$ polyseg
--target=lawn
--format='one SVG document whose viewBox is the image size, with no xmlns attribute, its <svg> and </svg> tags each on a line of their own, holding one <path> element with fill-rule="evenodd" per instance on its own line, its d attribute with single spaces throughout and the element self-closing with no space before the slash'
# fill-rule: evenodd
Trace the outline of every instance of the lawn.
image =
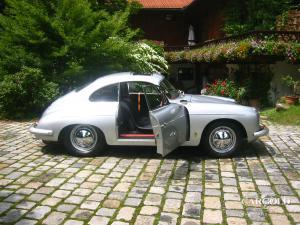
<svg viewBox="0 0 300 225">
<path fill-rule="evenodd" d="M 300 105 L 296 105 L 298 106 L 291 106 L 288 110 L 277 112 L 274 108 L 270 109 L 265 109 L 261 111 L 261 115 L 267 117 L 269 121 L 271 121 L 279 124 L 290 125 L 300 125 Z"/>
</svg>

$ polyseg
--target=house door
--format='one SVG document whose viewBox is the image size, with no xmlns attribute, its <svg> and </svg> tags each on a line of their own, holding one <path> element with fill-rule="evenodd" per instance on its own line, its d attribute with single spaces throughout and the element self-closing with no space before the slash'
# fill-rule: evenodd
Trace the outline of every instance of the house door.
<svg viewBox="0 0 300 225">
<path fill-rule="evenodd" d="M 163 156 L 165 156 L 170 153 L 185 142 L 187 138 L 189 126 L 186 112 L 184 106 L 174 103 L 169 103 L 165 95 L 161 92 L 157 86 L 150 84 L 144 85 L 144 90 L 146 99 L 149 109 L 149 113 L 150 119 L 155 137 L 157 146 L 157 153 Z"/>
</svg>

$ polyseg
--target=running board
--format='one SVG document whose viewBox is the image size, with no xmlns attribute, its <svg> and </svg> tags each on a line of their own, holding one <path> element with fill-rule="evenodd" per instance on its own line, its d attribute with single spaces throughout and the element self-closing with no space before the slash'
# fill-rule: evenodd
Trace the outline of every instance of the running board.
<svg viewBox="0 0 300 225">
<path fill-rule="evenodd" d="M 120 134 L 120 138 L 131 139 L 153 139 L 155 138 L 154 134 Z"/>
</svg>

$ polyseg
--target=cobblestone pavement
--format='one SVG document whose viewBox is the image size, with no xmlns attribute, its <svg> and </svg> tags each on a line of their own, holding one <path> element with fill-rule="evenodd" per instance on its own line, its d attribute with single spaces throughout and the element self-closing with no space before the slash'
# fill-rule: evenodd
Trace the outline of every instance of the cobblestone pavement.
<svg viewBox="0 0 300 225">
<path fill-rule="evenodd" d="M 34 140 L 27 130 L 30 123 L 0 122 L 0 224 L 66 224 L 70 225 L 85 224 L 115 224 L 135 224 L 139 225 L 150 224 L 183 224 L 187 225 L 220 223 L 221 224 L 278 224 L 283 225 L 300 223 L 300 204 L 299 200 L 300 190 L 300 163 L 299 159 L 300 147 L 300 127 L 275 126 L 270 124 L 270 137 L 263 138 L 260 142 L 245 146 L 242 151 L 232 158 L 222 159 L 207 158 L 204 154 L 199 154 L 199 149 L 179 149 L 164 159 L 155 154 L 155 148 L 110 147 L 101 156 L 93 158 L 78 158 L 67 155 L 61 146 L 46 147 L 39 140 Z"/>
</svg>

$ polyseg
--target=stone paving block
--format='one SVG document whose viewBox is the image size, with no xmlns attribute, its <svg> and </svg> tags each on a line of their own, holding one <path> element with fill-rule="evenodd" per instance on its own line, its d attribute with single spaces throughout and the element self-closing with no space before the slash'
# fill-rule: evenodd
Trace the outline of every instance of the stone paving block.
<svg viewBox="0 0 300 225">
<path fill-rule="evenodd" d="M 216 197 L 205 197 L 204 200 L 204 206 L 205 208 L 216 209 L 220 209 L 221 207 L 221 203 L 220 198 Z"/>
<path fill-rule="evenodd" d="M 104 208 L 100 208 L 96 213 L 96 215 L 107 217 L 112 217 L 114 214 L 116 210 L 117 209 Z"/>
<path fill-rule="evenodd" d="M 282 214 L 270 214 L 271 222 L 272 220 L 273 225 L 287 225 L 291 224 L 289 220 L 286 215 Z"/>
<path fill-rule="evenodd" d="M 141 203 L 142 199 L 140 198 L 127 198 L 124 204 L 130 206 L 139 206 Z"/>
<path fill-rule="evenodd" d="M 200 220 L 193 219 L 189 218 L 182 218 L 181 221 L 181 223 L 179 224 L 184 225 L 201 225 L 201 224 Z"/>
<path fill-rule="evenodd" d="M 36 220 L 24 219 L 22 219 L 15 224 L 16 225 L 34 225 L 38 223 L 38 221 Z"/>
<path fill-rule="evenodd" d="M 146 216 L 140 215 L 138 216 L 137 217 L 137 218 L 134 224 L 135 225 L 142 225 L 149 224 L 153 224 L 153 223 L 155 219 L 155 217 L 151 216 Z"/>
<path fill-rule="evenodd" d="M 228 217 L 227 220 L 227 224 L 230 225 L 247 225 L 247 223 L 246 219 L 242 218 L 232 217 Z"/>
<path fill-rule="evenodd" d="M 175 225 L 177 224 L 178 216 L 177 214 L 169 213 L 167 213 L 163 212 L 162 214 L 161 212 L 160 218 L 158 224 L 163 225 Z"/>
<path fill-rule="evenodd" d="M 199 204 L 189 203 L 187 203 L 183 205 L 183 215 L 185 216 L 197 218 L 201 216 L 200 215 L 201 205 Z"/>
<path fill-rule="evenodd" d="M 9 208 L 13 206 L 13 204 L 12 203 L 4 202 L 0 202 L 0 214 L 1 214 L 9 209 L 11 209 Z"/>
<path fill-rule="evenodd" d="M 221 224 L 222 222 L 222 212 L 221 210 L 205 209 L 204 210 L 203 221 L 204 223 L 213 224 Z"/>
<path fill-rule="evenodd" d="M 93 201 L 84 201 L 80 206 L 80 208 L 84 209 L 88 209 L 93 210 L 97 209 L 100 204 L 99 202 Z"/>
<path fill-rule="evenodd" d="M 50 225 L 57 225 L 62 223 L 63 221 L 67 216 L 65 213 L 57 212 L 51 212 L 49 216 L 43 221 L 43 224 Z"/>
<path fill-rule="evenodd" d="M 120 205 L 121 204 L 119 200 L 114 200 L 108 199 L 104 201 L 103 206 L 109 208 L 115 208 L 115 209 L 119 207 Z"/>
<path fill-rule="evenodd" d="M 63 224 L 66 225 L 82 225 L 85 223 L 83 221 L 73 220 L 68 220 Z"/>
<path fill-rule="evenodd" d="M 130 221 L 132 218 L 135 211 L 135 208 L 129 207 L 124 207 L 120 209 L 119 213 L 118 213 L 116 218 L 117 220 L 121 220 Z"/>
<path fill-rule="evenodd" d="M 163 211 L 170 212 L 178 213 L 180 212 L 180 208 L 182 203 L 181 200 L 175 199 L 166 199 L 165 202 L 165 204 L 163 208 Z"/>
<path fill-rule="evenodd" d="M 91 225 L 107 225 L 109 222 L 109 218 L 104 217 L 100 216 L 93 216 L 91 220 L 90 220 L 88 224 Z"/>
<path fill-rule="evenodd" d="M 16 208 L 25 209 L 29 210 L 29 209 L 33 208 L 36 204 L 35 202 L 28 201 L 24 200 L 26 201 L 23 201 L 19 203 L 15 206 Z"/>
<path fill-rule="evenodd" d="M 150 224 L 169 225 L 178 224 L 195 225 L 201 222 L 209 224 L 218 223 L 236 224 L 241 225 L 246 224 L 246 219 L 253 224 L 266 224 L 269 218 L 273 224 L 295 224 L 300 223 L 300 177 L 299 172 L 300 127 L 292 127 L 270 124 L 270 136 L 245 147 L 238 157 L 217 159 L 187 155 L 169 158 L 156 158 L 150 154 L 145 157 L 136 153 L 127 158 L 130 151 L 118 154 L 81 158 L 71 156 L 64 153 L 57 155 L 50 154 L 46 151 L 41 151 L 44 145 L 38 140 L 33 139 L 27 130 L 31 123 L 17 122 L 4 122 L 0 120 L 0 126 L 4 127 L 3 131 L 8 130 L 18 135 L 7 140 L 0 140 L 0 217 L 0 224 L 55 224 L 111 224 L 115 225 L 136 224 Z M 261 205 L 253 204 L 253 200 L 260 197 L 288 199 L 290 204 L 266 205 L 264 211 Z"/>
<path fill-rule="evenodd" d="M 46 213 L 47 215 L 51 210 L 51 208 L 47 206 L 38 206 L 35 208 L 26 215 L 26 217 L 35 219 L 39 220 L 45 217 Z"/>
<path fill-rule="evenodd" d="M 93 212 L 94 211 L 85 210 L 81 209 L 77 209 L 71 216 L 71 218 L 75 218 L 79 220 L 84 220 L 84 221 L 89 219 L 92 216 Z"/>
<path fill-rule="evenodd" d="M 0 217 L 0 224 L 3 223 L 13 223 L 19 220 L 27 211 L 28 210 L 18 209 L 13 209 L 9 210 L 3 217 Z"/>
<path fill-rule="evenodd" d="M 146 205 L 150 205 L 159 206 L 161 204 L 162 196 L 157 194 L 148 194 L 145 199 L 144 204 Z"/>
<path fill-rule="evenodd" d="M 73 211 L 76 207 L 75 205 L 69 204 L 61 204 L 57 207 L 57 211 L 64 212 L 69 212 Z"/>
<path fill-rule="evenodd" d="M 159 212 L 159 208 L 155 206 L 143 206 L 141 209 L 140 214 L 147 215 L 155 215 Z"/>
</svg>

